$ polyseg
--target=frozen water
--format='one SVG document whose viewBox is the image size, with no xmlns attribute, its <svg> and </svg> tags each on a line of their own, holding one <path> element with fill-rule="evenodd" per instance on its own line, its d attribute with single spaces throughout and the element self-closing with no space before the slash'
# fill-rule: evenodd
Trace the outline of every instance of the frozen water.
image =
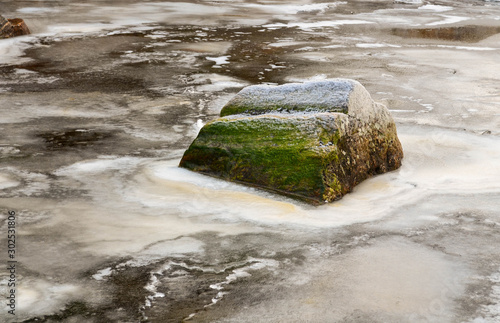
<svg viewBox="0 0 500 323">
<path fill-rule="evenodd" d="M 467 17 L 451 16 L 447 15 L 443 15 L 441 16 L 446 19 L 443 20 L 434 22 L 426 24 L 428 26 L 444 25 L 448 24 L 452 24 L 464 21 L 471 19 Z"/>
<path fill-rule="evenodd" d="M 427 4 L 417 8 L 420 10 L 426 10 L 438 12 L 442 12 L 449 11 L 453 10 L 453 7 L 447 6 L 437 5 Z"/>
<path fill-rule="evenodd" d="M 84 2 L 2 1 L 3 16 L 24 18 L 34 34 L 0 41 L 0 106 L 2 110 L 0 148 L 1 239 L 6 246 L 7 210 L 18 213 L 18 320 L 104 321 L 108 322 L 184 320 L 195 322 L 305 322 L 498 322 L 500 250 L 500 183 L 500 140 L 498 34 L 500 7 L 492 1 L 443 1 L 438 3 L 377 1 L 317 2 L 306 0 L 280 1 L 93 1 Z M 396 121 L 405 156 L 401 169 L 361 182 L 354 191 L 335 203 L 314 207 L 281 196 L 194 173 L 177 167 L 180 158 L 203 125 L 217 117 L 222 107 L 247 85 L 329 80 L 339 78 L 358 79 L 377 101 L 387 105 Z M 480 35 L 472 41 L 414 38 L 393 35 L 392 28 L 457 30 L 467 25 Z M 7 296 L 8 272 L 0 269 L 0 295 Z M 0 312 L 0 320 L 8 322 L 6 311 Z"/>
<path fill-rule="evenodd" d="M 373 22 L 361 20 L 349 20 L 345 20 L 329 21 L 321 21 L 306 23 L 295 22 L 291 22 L 286 24 L 282 23 L 270 24 L 263 25 L 263 27 L 272 29 L 285 28 L 298 28 L 304 30 L 308 30 L 317 28 L 332 27 L 336 28 L 343 25 L 371 24 Z"/>
</svg>

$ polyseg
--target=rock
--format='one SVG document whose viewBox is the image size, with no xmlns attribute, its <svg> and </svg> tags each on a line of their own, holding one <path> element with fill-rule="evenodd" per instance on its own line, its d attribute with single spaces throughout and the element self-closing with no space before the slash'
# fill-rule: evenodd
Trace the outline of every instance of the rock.
<svg viewBox="0 0 500 323">
<path fill-rule="evenodd" d="M 30 30 L 22 19 L 17 18 L 11 19 L 7 19 L 0 15 L 0 39 L 30 34 Z"/>
<path fill-rule="evenodd" d="M 397 134 L 395 124 L 386 107 L 373 101 L 364 87 L 357 81 L 345 79 L 276 86 L 261 85 L 246 87 L 223 107 L 220 118 L 206 124 L 183 156 L 179 166 L 201 173 L 261 188 L 303 200 L 313 204 L 320 204 L 336 200 L 352 190 L 354 186 L 371 176 L 397 169 L 401 164 L 403 153 Z"/>
<path fill-rule="evenodd" d="M 13 27 L 11 23 L 5 18 L 2 16 L 0 16 L 0 39 L 3 38 L 8 38 L 13 36 Z"/>
<path fill-rule="evenodd" d="M 13 19 L 8 19 L 11 24 L 12 24 L 13 28 L 13 36 L 18 36 L 27 35 L 31 33 L 28 27 L 24 21 L 24 20 L 19 18 L 15 18 Z"/>
</svg>

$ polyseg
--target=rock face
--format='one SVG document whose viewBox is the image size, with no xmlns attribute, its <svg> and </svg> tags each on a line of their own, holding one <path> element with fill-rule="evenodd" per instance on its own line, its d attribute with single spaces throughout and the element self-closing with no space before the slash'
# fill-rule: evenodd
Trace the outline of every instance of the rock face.
<svg viewBox="0 0 500 323">
<path fill-rule="evenodd" d="M 397 134 L 395 124 L 386 107 L 373 101 L 364 87 L 357 81 L 345 79 L 276 86 L 260 85 L 244 88 L 221 110 L 221 117 L 205 125 L 182 158 L 180 166 L 201 173 L 273 191 L 314 204 L 320 204 L 336 200 L 352 190 L 354 186 L 371 176 L 397 169 L 401 164 L 403 153 Z"/>
<path fill-rule="evenodd" d="M 24 20 L 19 18 L 15 18 L 13 19 L 8 19 L 11 24 L 12 24 L 13 28 L 13 36 L 19 36 L 26 35 L 31 33 L 28 27 L 24 21 Z"/>
<path fill-rule="evenodd" d="M 11 19 L 7 19 L 1 16 L 0 17 L 0 39 L 30 34 L 30 30 L 22 19 L 17 18 Z"/>
</svg>

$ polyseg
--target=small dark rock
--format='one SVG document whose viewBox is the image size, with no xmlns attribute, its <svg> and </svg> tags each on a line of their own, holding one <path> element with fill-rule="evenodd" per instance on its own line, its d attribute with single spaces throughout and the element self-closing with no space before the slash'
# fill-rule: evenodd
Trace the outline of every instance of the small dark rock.
<svg viewBox="0 0 500 323">
<path fill-rule="evenodd" d="M 31 33 L 28 27 L 24 21 L 24 20 L 19 18 L 15 18 L 13 19 L 8 19 L 8 20 L 11 24 L 13 27 L 13 36 L 18 36 L 27 35 Z"/>
<path fill-rule="evenodd" d="M 8 38 L 30 34 L 30 31 L 23 19 L 17 18 L 11 19 L 7 19 L 0 15 L 0 39 Z"/>
</svg>

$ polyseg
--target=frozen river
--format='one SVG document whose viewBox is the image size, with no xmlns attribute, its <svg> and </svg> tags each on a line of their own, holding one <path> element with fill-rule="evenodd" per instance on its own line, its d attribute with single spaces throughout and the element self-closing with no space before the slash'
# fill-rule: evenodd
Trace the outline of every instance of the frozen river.
<svg viewBox="0 0 500 323">
<path fill-rule="evenodd" d="M 0 15 L 25 19 L 33 35 L 0 40 L 0 187 L 1 251 L 0 292 L 2 300 L 1 322 L 435 322 L 487 323 L 500 322 L 500 1 L 436 1 L 349 0 L 336 2 L 251 0 L 137 1 L 0 1 Z M 396 121 L 405 156 L 401 169 L 368 180 L 338 202 L 314 208 L 280 196 L 202 176 L 177 167 L 180 158 L 204 123 L 217 117 L 222 106 L 243 87 L 250 84 L 300 82 L 340 77 L 360 80 L 376 101 L 387 105 Z M 8 313 L 9 282 L 7 238 L 9 210 L 16 213 L 16 265 L 15 316 Z"/>
</svg>

